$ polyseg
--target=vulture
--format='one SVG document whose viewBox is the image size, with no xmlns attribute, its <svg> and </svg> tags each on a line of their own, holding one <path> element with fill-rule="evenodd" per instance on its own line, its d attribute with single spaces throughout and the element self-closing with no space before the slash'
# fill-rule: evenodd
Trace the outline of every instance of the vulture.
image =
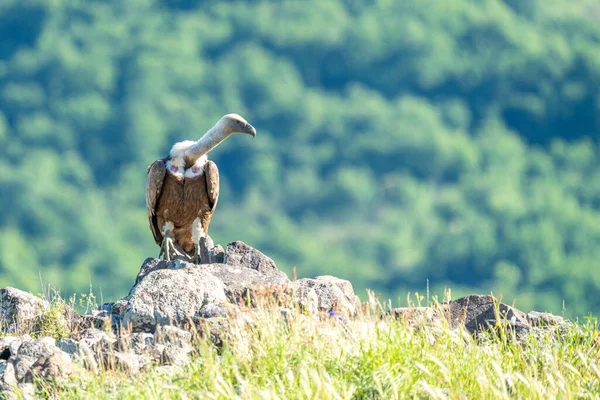
<svg viewBox="0 0 600 400">
<path fill-rule="evenodd" d="M 223 117 L 197 141 L 184 141 L 174 144 L 166 158 L 156 160 L 147 169 L 146 205 L 149 224 L 155 241 L 161 248 L 159 258 L 165 254 L 166 260 L 170 260 L 170 250 L 176 254 L 182 250 L 196 262 L 200 262 L 200 238 L 207 235 L 210 223 L 219 198 L 219 174 L 216 164 L 207 158 L 207 153 L 232 134 L 241 133 L 256 136 L 256 129 L 238 114 L 228 114 Z"/>
</svg>

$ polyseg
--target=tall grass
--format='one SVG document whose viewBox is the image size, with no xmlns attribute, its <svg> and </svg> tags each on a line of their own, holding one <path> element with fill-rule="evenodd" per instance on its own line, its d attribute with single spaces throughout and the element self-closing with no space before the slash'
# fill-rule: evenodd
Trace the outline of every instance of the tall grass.
<svg viewBox="0 0 600 400">
<path fill-rule="evenodd" d="M 340 319 L 337 315 L 309 316 L 294 308 L 283 313 L 274 307 L 259 307 L 229 314 L 223 347 L 217 348 L 207 339 L 198 338 L 195 344 L 196 351 L 190 365 L 185 367 L 169 367 L 152 366 L 135 377 L 109 370 L 96 375 L 88 372 L 75 374 L 69 382 L 58 385 L 45 383 L 38 386 L 38 396 L 71 399 L 89 398 L 140 399 L 186 399 L 195 398 L 218 399 L 398 399 L 402 398 L 455 399 L 491 399 L 514 398 L 540 399 L 561 398 L 597 398 L 600 394 L 599 348 L 593 344 L 597 334 L 595 320 L 565 328 L 559 334 L 539 331 L 520 341 L 515 340 L 510 332 L 501 330 L 475 337 L 463 331 L 450 329 L 446 323 L 425 323 L 409 327 L 405 322 L 386 316 L 381 308 L 373 307 L 354 319 Z"/>
</svg>

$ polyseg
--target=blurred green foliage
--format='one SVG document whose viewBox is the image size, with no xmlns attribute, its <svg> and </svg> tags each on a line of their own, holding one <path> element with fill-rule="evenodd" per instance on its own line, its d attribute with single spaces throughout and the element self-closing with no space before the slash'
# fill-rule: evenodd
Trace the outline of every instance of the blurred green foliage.
<svg viewBox="0 0 600 400">
<path fill-rule="evenodd" d="M 256 140 L 234 137 L 210 153 L 221 169 L 221 196 L 211 229 L 212 238 L 223 244 L 240 239 L 268 254 L 289 274 L 295 265 L 299 276 L 331 274 L 351 280 L 360 295 L 369 287 L 386 297 L 403 298 L 408 290 L 423 292 L 428 279 L 433 294 L 452 287 L 454 297 L 469 292 L 494 293 L 519 307 L 560 312 L 564 302 L 568 314 L 579 315 L 600 310 L 600 171 L 598 137 L 600 125 L 600 8 L 595 1 L 497 0 L 416 0 L 268 2 L 176 0 L 1 1 L 0 12 L 0 284 L 39 291 L 39 278 L 66 293 L 86 291 L 90 282 L 106 301 L 126 294 L 144 257 L 158 255 L 145 215 L 145 166 L 166 154 L 174 141 L 199 138 L 223 113 L 238 112 L 259 129 Z"/>
</svg>

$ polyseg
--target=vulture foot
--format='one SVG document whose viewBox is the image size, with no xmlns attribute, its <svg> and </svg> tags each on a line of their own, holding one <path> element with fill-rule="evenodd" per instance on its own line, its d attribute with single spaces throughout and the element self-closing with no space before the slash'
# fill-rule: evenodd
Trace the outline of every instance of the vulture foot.
<svg viewBox="0 0 600 400">
<path fill-rule="evenodd" d="M 171 250 L 175 253 L 177 253 L 174 244 L 173 240 L 170 236 L 170 231 L 165 231 L 164 236 L 161 246 L 160 252 L 158 257 L 159 259 L 163 259 L 167 261 L 171 261 Z"/>
</svg>

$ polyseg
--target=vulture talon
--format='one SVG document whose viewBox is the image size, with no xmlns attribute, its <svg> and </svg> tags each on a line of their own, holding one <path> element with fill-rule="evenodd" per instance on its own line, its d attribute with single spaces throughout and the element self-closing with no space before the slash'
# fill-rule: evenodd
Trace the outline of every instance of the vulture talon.
<svg viewBox="0 0 600 400">
<path fill-rule="evenodd" d="M 172 239 L 170 237 L 170 231 L 166 231 L 162 242 L 160 252 L 158 258 L 163 260 L 170 261 L 170 248 L 173 247 Z"/>
</svg>

